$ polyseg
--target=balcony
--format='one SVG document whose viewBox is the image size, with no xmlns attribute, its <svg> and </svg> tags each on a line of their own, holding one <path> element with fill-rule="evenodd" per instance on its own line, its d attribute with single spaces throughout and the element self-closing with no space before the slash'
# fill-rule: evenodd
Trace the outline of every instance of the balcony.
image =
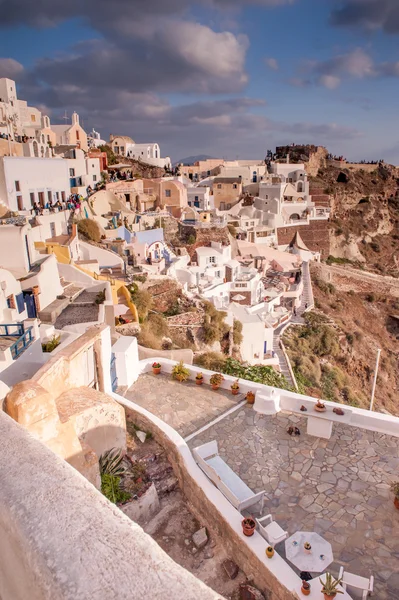
<svg viewBox="0 0 399 600">
<path fill-rule="evenodd" d="M 11 354 L 12 360 L 16 360 L 33 341 L 33 337 L 32 333 L 33 327 L 25 328 L 23 324 L 0 324 L 0 352 L 6 353 L 8 349 Z"/>
</svg>

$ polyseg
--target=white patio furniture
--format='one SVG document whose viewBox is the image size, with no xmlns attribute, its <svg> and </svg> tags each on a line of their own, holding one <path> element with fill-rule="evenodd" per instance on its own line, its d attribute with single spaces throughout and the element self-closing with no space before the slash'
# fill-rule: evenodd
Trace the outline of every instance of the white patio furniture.
<svg viewBox="0 0 399 600">
<path fill-rule="evenodd" d="M 278 523 L 274 521 L 271 514 L 270 514 L 256 520 L 258 526 L 259 532 L 266 541 L 273 547 L 278 543 L 284 541 L 288 536 L 288 532 L 284 531 Z"/>
<path fill-rule="evenodd" d="M 362 577 L 345 571 L 342 565 L 339 572 L 339 579 L 343 579 L 342 583 L 342 587 L 346 590 L 347 586 L 352 587 L 358 589 L 362 591 L 362 600 L 366 600 L 368 595 L 370 595 L 373 591 L 374 581 L 374 577 L 372 576 L 369 578 Z"/>
<path fill-rule="evenodd" d="M 347 406 L 343 407 L 336 405 L 338 407 L 343 408 L 344 415 L 338 415 L 333 412 L 334 405 L 326 404 L 327 411 L 323 412 L 317 412 L 314 408 L 316 401 L 305 398 L 302 398 L 293 405 L 292 400 L 286 398 L 282 394 L 280 404 L 281 409 L 289 411 L 307 418 L 307 434 L 321 438 L 330 439 L 332 434 L 333 424 L 336 423 L 350 424 L 353 412 L 351 408 Z M 303 406 L 308 410 L 304 411 L 299 410 Z"/>
<path fill-rule="evenodd" d="M 320 580 L 320 578 L 325 581 L 324 575 L 320 575 L 320 576 L 309 581 L 310 585 L 310 595 L 307 596 L 307 600 L 323 600 L 323 594 L 321 593 L 322 587 Z M 337 589 L 343 592 L 337 595 L 335 600 L 353 600 L 351 596 L 345 591 L 343 587 L 339 585 Z M 298 582 L 297 586 L 293 590 L 296 594 L 298 598 L 305 598 L 301 592 L 301 582 Z"/>
<path fill-rule="evenodd" d="M 301 571 L 306 571 L 316 573 L 322 573 L 333 561 L 333 554 L 331 544 L 315 532 L 297 532 L 285 541 L 286 558 Z M 312 546 L 310 551 L 305 551 L 304 544 L 307 542 Z"/>
<path fill-rule="evenodd" d="M 262 511 L 263 507 L 265 491 L 255 494 L 225 462 L 219 455 L 217 442 L 213 441 L 193 449 L 193 456 L 200 467 L 208 477 L 230 502 L 237 510 L 241 511 L 258 503 L 261 505 L 260 510 Z"/>
</svg>

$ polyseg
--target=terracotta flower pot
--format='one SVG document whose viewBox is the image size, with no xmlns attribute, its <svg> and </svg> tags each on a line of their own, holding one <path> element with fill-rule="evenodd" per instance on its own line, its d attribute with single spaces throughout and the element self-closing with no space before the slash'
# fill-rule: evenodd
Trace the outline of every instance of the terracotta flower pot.
<svg viewBox="0 0 399 600">
<path fill-rule="evenodd" d="M 220 386 L 216 384 L 212 384 L 212 389 L 216 391 L 217 390 L 218 390 Z"/>
<path fill-rule="evenodd" d="M 255 394 L 252 392 L 247 392 L 246 399 L 248 404 L 254 404 L 255 400 Z"/>
<path fill-rule="evenodd" d="M 334 598 L 335 598 L 337 594 L 335 593 L 332 595 L 323 594 L 324 596 L 324 600 L 334 600 Z"/>
<path fill-rule="evenodd" d="M 160 374 L 161 370 L 161 367 L 157 368 L 153 368 L 155 367 L 152 368 L 153 374 L 157 375 Z"/>
<path fill-rule="evenodd" d="M 246 522 L 250 519 L 247 518 L 242 521 L 242 526 L 243 532 L 245 536 L 249 537 L 253 535 L 256 527 L 256 522 L 252 519 L 251 518 L 251 523 Z"/>
<path fill-rule="evenodd" d="M 197 379 L 195 380 L 196 384 L 197 385 L 202 385 L 203 383 L 203 379 Z"/>
<path fill-rule="evenodd" d="M 270 558 L 272 558 L 273 557 L 275 552 L 273 547 L 269 546 L 270 547 L 267 547 L 265 552 L 267 557 Z"/>
<path fill-rule="evenodd" d="M 320 407 L 316 405 L 315 404 L 314 409 L 315 411 L 320 412 L 326 412 L 326 407 Z"/>
<path fill-rule="evenodd" d="M 394 499 L 394 503 L 395 507 L 399 510 L 399 497 L 395 497 Z"/>
<path fill-rule="evenodd" d="M 239 391 L 239 389 L 233 389 L 231 390 L 233 395 L 238 395 Z"/>
<path fill-rule="evenodd" d="M 311 592 L 310 586 L 308 589 L 305 589 L 302 584 L 301 591 L 301 593 L 306 596 L 309 596 Z"/>
</svg>

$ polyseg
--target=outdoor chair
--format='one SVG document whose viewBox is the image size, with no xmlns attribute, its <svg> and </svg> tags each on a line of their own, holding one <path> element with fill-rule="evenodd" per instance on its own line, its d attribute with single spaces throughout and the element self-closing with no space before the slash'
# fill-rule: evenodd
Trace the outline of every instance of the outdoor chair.
<svg viewBox="0 0 399 600">
<path fill-rule="evenodd" d="M 341 586 L 346 590 L 347 586 L 355 588 L 362 590 L 362 600 L 366 600 L 368 595 L 370 595 L 373 591 L 374 577 L 372 576 L 368 579 L 345 571 L 343 566 L 341 565 L 338 578 L 342 580 Z"/>
<path fill-rule="evenodd" d="M 288 532 L 283 530 L 279 524 L 275 521 L 273 519 L 271 514 L 270 514 L 256 520 L 258 526 L 259 532 L 266 541 L 273 547 L 278 543 L 285 540 L 288 536 Z"/>
</svg>

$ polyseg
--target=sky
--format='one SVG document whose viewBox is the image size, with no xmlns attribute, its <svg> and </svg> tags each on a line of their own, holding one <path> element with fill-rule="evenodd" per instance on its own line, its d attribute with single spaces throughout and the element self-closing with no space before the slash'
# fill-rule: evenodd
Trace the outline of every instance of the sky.
<svg viewBox="0 0 399 600">
<path fill-rule="evenodd" d="M 268 149 L 291 143 L 309 143 L 326 146 L 333 154 L 345 156 L 349 160 L 384 160 L 399 165 L 398 113 L 399 71 L 399 0 L 173 0 L 12 0 L 0 0 L 0 77 L 9 77 L 17 82 L 18 97 L 49 114 L 53 123 L 60 123 L 65 113 L 78 112 L 86 130 L 97 129 L 105 140 L 110 134 L 129 135 L 138 143 L 159 142 L 162 156 L 170 155 L 173 161 L 192 155 L 205 154 L 219 158 L 263 159 Z"/>
</svg>

